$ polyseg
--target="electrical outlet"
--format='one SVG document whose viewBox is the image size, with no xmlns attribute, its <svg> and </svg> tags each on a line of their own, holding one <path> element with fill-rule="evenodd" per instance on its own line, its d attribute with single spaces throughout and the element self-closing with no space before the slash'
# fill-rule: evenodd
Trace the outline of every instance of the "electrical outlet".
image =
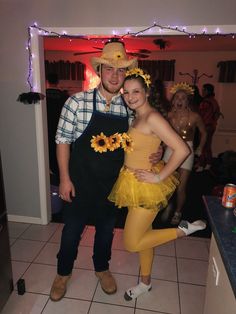
<svg viewBox="0 0 236 314">
<path fill-rule="evenodd" d="M 218 286 L 219 282 L 219 277 L 220 273 L 215 259 L 216 258 L 212 257 L 213 262 L 212 267 L 213 274 L 215 279 L 215 285 Z"/>
</svg>

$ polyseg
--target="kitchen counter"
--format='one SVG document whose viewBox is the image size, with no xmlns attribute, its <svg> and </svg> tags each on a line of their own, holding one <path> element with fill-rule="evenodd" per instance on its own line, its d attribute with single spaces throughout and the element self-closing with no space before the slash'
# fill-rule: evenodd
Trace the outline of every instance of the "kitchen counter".
<svg viewBox="0 0 236 314">
<path fill-rule="evenodd" d="M 221 198 L 214 196 L 204 196 L 203 198 L 209 218 L 211 228 L 217 244 L 223 262 L 225 267 L 226 272 L 230 281 L 235 298 L 236 298 L 236 216 L 234 216 L 233 209 L 229 209 L 222 206 L 221 202 Z"/>
</svg>

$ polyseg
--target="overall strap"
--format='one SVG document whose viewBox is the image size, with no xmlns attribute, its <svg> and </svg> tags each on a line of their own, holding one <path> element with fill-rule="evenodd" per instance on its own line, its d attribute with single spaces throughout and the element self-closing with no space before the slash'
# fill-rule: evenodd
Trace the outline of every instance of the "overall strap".
<svg viewBox="0 0 236 314">
<path fill-rule="evenodd" d="M 93 95 L 93 112 L 97 111 L 96 110 L 96 98 L 97 92 L 96 88 L 94 88 Z"/>
</svg>

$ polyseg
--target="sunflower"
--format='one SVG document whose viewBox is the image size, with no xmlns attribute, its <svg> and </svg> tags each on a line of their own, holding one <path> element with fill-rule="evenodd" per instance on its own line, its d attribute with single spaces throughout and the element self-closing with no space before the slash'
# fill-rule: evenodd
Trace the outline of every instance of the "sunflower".
<svg viewBox="0 0 236 314">
<path fill-rule="evenodd" d="M 116 59 L 117 60 L 122 58 L 122 54 L 119 52 L 115 52 L 114 55 L 114 59 Z"/>
<path fill-rule="evenodd" d="M 173 94 L 174 94 L 180 90 L 182 90 L 186 92 L 186 94 L 191 95 L 195 94 L 194 93 L 194 89 L 187 83 L 185 82 L 181 82 L 176 84 L 170 89 L 170 93 Z"/>
<path fill-rule="evenodd" d="M 123 148 L 125 152 L 132 152 L 133 150 L 133 142 L 131 138 L 127 133 L 123 133 L 122 136 L 122 148 Z"/>
<path fill-rule="evenodd" d="M 108 149 L 111 151 L 113 151 L 121 146 L 122 138 L 121 134 L 117 133 L 116 133 L 112 135 L 108 138 L 109 140 L 109 145 Z"/>
<path fill-rule="evenodd" d="M 137 78 L 138 76 L 142 77 L 147 87 L 148 87 L 148 89 L 151 84 L 151 78 L 149 74 L 145 74 L 143 70 L 139 68 L 133 68 L 135 69 L 128 70 L 126 73 L 126 77 L 129 76 L 135 75 Z"/>
<path fill-rule="evenodd" d="M 93 135 L 91 141 L 91 146 L 94 150 L 95 152 L 104 153 L 102 152 L 107 152 L 107 150 L 109 146 L 109 140 L 101 131 L 100 135 L 94 136 Z"/>
</svg>

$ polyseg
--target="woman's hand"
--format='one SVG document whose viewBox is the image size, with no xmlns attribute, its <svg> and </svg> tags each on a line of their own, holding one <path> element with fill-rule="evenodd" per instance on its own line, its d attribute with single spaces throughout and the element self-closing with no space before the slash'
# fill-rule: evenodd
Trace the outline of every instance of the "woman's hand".
<svg viewBox="0 0 236 314">
<path fill-rule="evenodd" d="M 151 171 L 140 169 L 136 169 L 134 173 L 134 174 L 138 181 L 140 181 L 150 183 L 159 183 L 161 180 L 159 174 L 157 174 Z"/>
</svg>

